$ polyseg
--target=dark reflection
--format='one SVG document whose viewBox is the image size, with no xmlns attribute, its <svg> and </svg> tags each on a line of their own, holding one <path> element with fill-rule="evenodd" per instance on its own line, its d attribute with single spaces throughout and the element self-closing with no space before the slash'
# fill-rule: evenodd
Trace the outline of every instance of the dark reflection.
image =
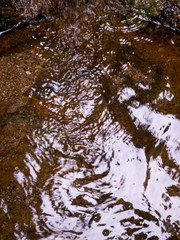
<svg viewBox="0 0 180 240">
<path fill-rule="evenodd" d="M 39 40 L 38 44 L 32 44 L 36 55 L 40 56 L 45 64 L 45 68 L 40 75 L 30 94 L 28 103 L 11 116 L 2 130 L 1 137 L 1 204 L 2 238 L 7 239 L 154 239 L 178 238 L 179 222 L 178 208 L 179 204 L 179 170 L 178 166 L 179 144 L 179 90 L 177 73 L 178 69 L 177 46 L 177 36 L 170 32 L 162 32 L 153 35 L 149 32 L 134 32 L 112 12 L 100 11 L 96 14 L 89 8 L 85 13 L 66 12 L 62 18 L 52 20 L 51 24 L 47 23 L 47 31 Z"/>
</svg>

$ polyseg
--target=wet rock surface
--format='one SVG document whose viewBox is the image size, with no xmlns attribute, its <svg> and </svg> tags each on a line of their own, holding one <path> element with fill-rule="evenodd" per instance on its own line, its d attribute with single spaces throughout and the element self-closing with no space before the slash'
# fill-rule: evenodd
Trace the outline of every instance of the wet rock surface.
<svg viewBox="0 0 180 240">
<path fill-rule="evenodd" d="M 175 0 L 167 0 L 163 1 L 161 0 L 155 1 L 143 0 L 133 1 L 125 0 L 121 1 L 117 0 L 108 1 L 100 0 L 94 1 L 74 0 L 64 1 L 60 0 L 52 1 L 38 0 L 33 2 L 24 0 L 20 1 L 10 0 L 6 1 L 2 0 L 0 4 L 0 32 L 10 28 L 19 23 L 28 22 L 32 20 L 36 20 L 40 19 L 45 18 L 50 15 L 53 16 L 57 15 L 61 15 L 62 11 L 67 8 L 71 8 L 76 9 L 83 5 L 91 5 L 96 7 L 100 5 L 104 6 L 106 5 L 110 6 L 114 9 L 126 19 L 128 20 L 130 24 L 135 24 L 143 26 L 142 23 L 151 22 L 160 25 L 172 28 L 173 29 L 179 31 L 180 17 L 180 8 L 179 1 Z"/>
<path fill-rule="evenodd" d="M 16 11 L 15 7 L 12 2 L 11 0 L 1 0 L 0 5 L 0 32 L 11 28 L 19 22 L 21 18 L 20 17 L 20 13 L 17 12 L 19 11 Z"/>
</svg>

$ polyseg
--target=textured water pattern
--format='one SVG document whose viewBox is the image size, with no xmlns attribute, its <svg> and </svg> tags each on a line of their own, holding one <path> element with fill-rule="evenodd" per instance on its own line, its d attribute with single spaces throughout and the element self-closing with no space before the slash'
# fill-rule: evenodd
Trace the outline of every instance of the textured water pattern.
<svg viewBox="0 0 180 240">
<path fill-rule="evenodd" d="M 90 8 L 81 13 L 68 11 L 60 18 L 54 18 L 48 23 L 40 23 L 46 25 L 45 31 L 39 27 L 39 37 L 31 42 L 37 56 L 42 58 L 44 65 L 44 70 L 30 92 L 28 103 L 13 115 L 6 123 L 7 127 L 11 124 L 10 130 L 4 130 L 2 134 L 13 134 L 12 132 L 23 132 L 19 142 L 13 147 L 14 142 L 10 142 L 5 153 L 1 155 L 1 218 L 1 239 L 41 239 L 45 240 L 78 239 L 86 240 L 99 239 L 167 239 L 171 237 L 178 240 L 179 222 L 179 163 L 180 155 L 179 86 L 178 38 L 174 32 L 166 31 L 152 34 L 151 30 L 142 32 L 138 31 L 135 26 L 129 26 L 118 16 L 112 12 L 104 10 L 97 13 Z"/>
</svg>

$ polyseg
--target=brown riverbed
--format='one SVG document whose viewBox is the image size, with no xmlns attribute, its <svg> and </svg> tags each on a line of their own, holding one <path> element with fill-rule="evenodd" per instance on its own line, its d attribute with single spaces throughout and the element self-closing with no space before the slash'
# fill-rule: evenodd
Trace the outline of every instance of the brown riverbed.
<svg viewBox="0 0 180 240">
<path fill-rule="evenodd" d="M 0 122 L 0 208 L 0 239 L 45 239 L 49 240 L 72 239 L 100 239 L 179 239 L 179 167 L 180 143 L 179 51 L 179 35 L 169 29 L 148 25 L 145 28 L 130 26 L 116 13 L 107 9 L 95 9 L 90 7 L 73 11 L 65 11 L 61 17 L 56 17 L 16 29 L 0 36 Z"/>
</svg>

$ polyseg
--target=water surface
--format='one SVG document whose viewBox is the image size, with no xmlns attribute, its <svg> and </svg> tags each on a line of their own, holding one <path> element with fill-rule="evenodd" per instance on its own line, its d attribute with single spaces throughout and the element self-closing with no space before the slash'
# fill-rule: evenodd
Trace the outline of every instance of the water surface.
<svg viewBox="0 0 180 240">
<path fill-rule="evenodd" d="M 61 18 L 56 17 L 44 22 L 31 24 L 32 34 L 32 40 L 17 47 L 13 51 L 22 51 L 27 48 L 33 48 L 33 54 L 42 60 L 44 68 L 35 83 L 28 95 L 28 103 L 9 116 L 1 131 L 1 140 L 0 162 L 1 174 L 0 178 L 1 192 L 1 239 L 41 239 L 45 240 L 76 239 L 103 239 L 178 239 L 179 225 L 179 156 L 180 152 L 179 87 L 179 77 L 178 38 L 177 34 L 167 29 L 158 29 L 154 26 L 147 26 L 144 30 L 136 25 L 130 25 L 117 14 L 105 9 L 96 11 L 91 8 L 81 11 L 66 11 Z"/>
</svg>

